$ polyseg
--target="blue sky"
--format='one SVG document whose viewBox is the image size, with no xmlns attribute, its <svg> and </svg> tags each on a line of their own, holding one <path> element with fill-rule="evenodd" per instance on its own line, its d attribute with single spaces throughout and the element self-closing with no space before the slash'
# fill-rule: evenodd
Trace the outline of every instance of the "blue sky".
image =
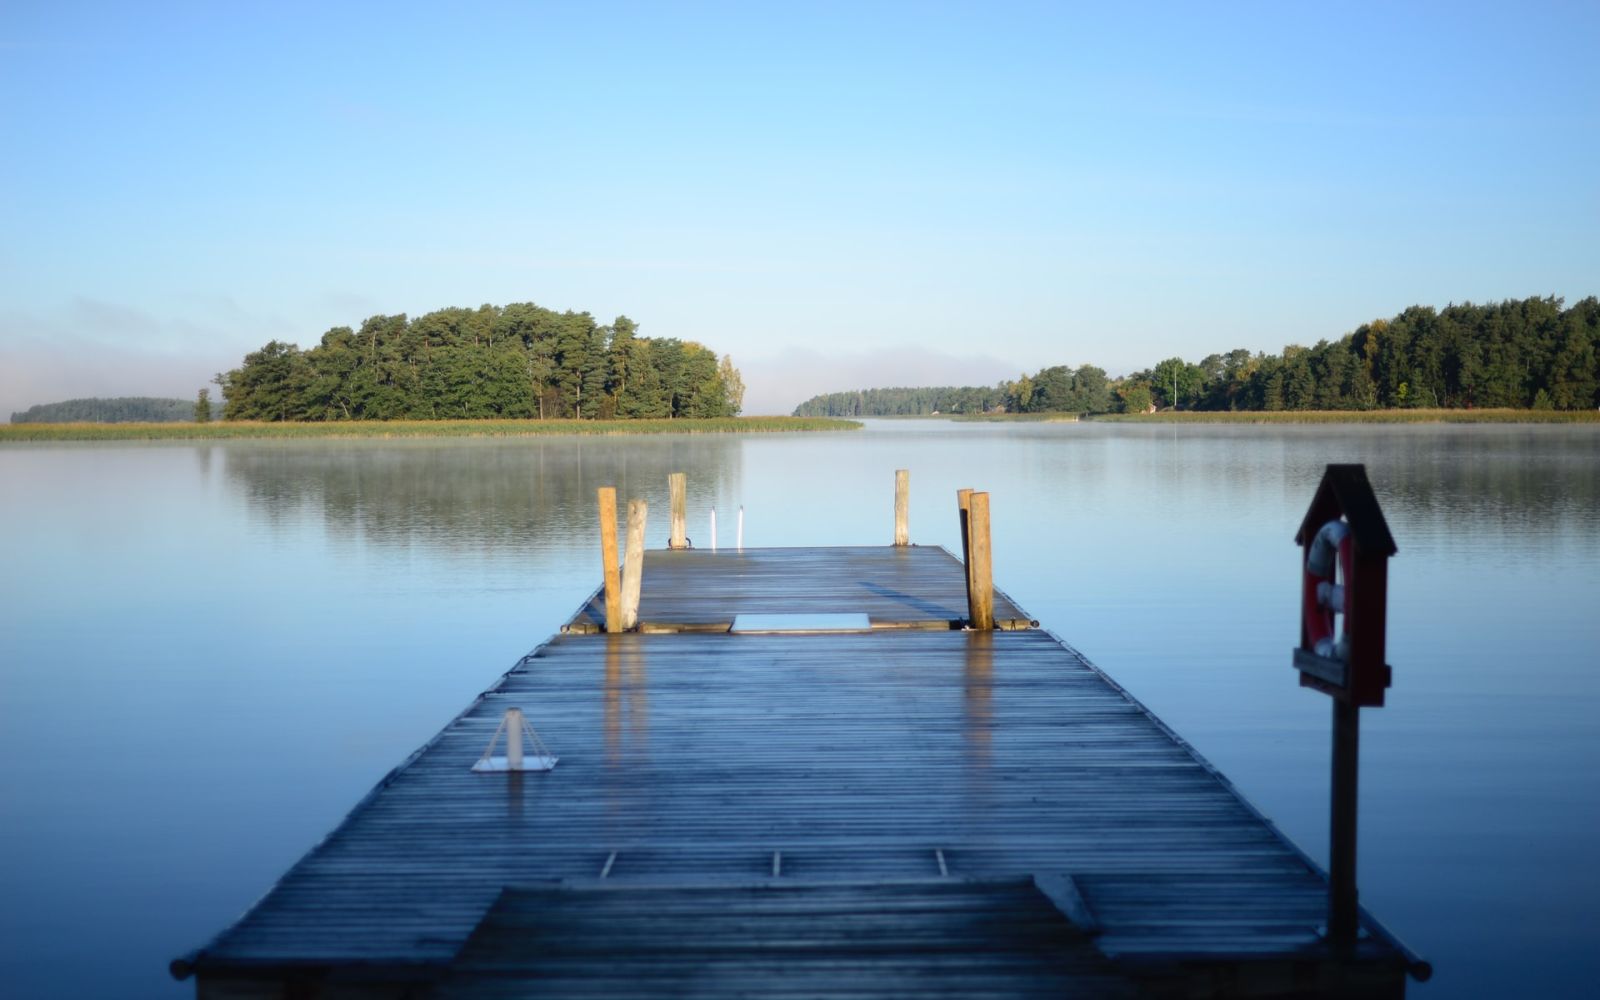
<svg viewBox="0 0 1600 1000">
<path fill-rule="evenodd" d="M 71 395 L 193 394 L 212 374 L 273 337 L 312 346 L 324 330 L 374 314 L 515 301 L 635 318 L 646 335 L 695 339 L 734 357 L 750 383 L 747 411 L 779 412 L 817 391 L 893 383 L 988 383 L 1048 364 L 1094 362 L 1117 374 L 1169 357 L 1316 342 L 1411 305 L 1553 294 L 1573 300 L 1600 292 L 1600 4 L 1340 4 L 707 4 L 311 5 L 10 3 L 0 21 L 0 414 Z"/>
</svg>

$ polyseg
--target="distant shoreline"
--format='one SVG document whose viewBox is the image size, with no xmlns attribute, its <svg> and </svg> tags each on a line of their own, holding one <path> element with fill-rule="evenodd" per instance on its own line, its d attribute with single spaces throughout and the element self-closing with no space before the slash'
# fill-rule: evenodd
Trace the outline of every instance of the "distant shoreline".
<svg viewBox="0 0 1600 1000">
<path fill-rule="evenodd" d="M 1067 413 L 934 414 L 875 419 L 946 419 L 964 422 L 1013 422 L 1036 423 L 1064 422 L 1155 423 L 1298 424 L 1430 424 L 1453 423 L 1530 424 L 1600 424 L 1600 411 L 1590 410 L 1565 411 L 1521 409 L 1433 409 L 1286 411 L 1162 411 L 1144 414 L 1104 413 L 1082 415 Z"/>
<path fill-rule="evenodd" d="M 1583 410 L 1483 409 L 1439 409 L 1407 409 L 1303 411 L 1165 411 L 1146 414 L 1097 414 L 1087 419 L 1095 422 L 1152 423 L 1221 423 L 1246 424 L 1346 423 L 1357 424 L 1390 423 L 1426 424 L 1449 423 L 1545 424 L 1560 423 L 1600 423 L 1600 411 Z"/>
<path fill-rule="evenodd" d="M 275 422 L 236 421 L 155 423 L 28 423 L 0 425 L 0 442 L 57 441 L 300 439 L 495 438 L 590 435 L 613 436 L 617 435 L 808 432 L 854 430 L 863 426 L 855 420 L 833 418 L 759 417 L 727 417 L 694 419 L 563 420 L 462 420 Z"/>
</svg>

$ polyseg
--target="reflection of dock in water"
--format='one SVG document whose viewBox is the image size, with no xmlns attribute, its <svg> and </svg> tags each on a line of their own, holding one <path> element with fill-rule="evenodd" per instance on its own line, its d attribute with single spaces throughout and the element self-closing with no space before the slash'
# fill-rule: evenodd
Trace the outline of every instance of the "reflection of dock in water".
<svg viewBox="0 0 1600 1000">
<path fill-rule="evenodd" d="M 391 775 L 236 924 L 173 969 L 198 975 L 199 996 L 416 996 L 613 995 L 910 994 L 1403 995 L 1406 971 L 1427 970 L 1369 916 L 1353 952 L 1335 953 L 1325 941 L 1327 878 L 1193 750 L 1083 657 L 997 594 L 994 632 L 953 629 L 967 614 L 963 562 L 936 547 L 650 552 L 637 617 L 645 632 L 588 634 L 605 616 L 595 600 Z M 561 760 L 549 774 L 473 774 L 471 768 L 508 707 L 521 707 Z M 864 630 L 728 632 L 735 614 L 866 615 Z"/>
</svg>

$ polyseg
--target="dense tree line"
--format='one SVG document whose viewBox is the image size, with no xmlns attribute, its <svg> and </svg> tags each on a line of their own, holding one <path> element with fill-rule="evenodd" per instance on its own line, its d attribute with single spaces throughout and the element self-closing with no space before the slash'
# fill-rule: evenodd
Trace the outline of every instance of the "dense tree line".
<svg viewBox="0 0 1600 1000">
<path fill-rule="evenodd" d="M 1289 345 L 1279 355 L 1238 349 L 1193 363 L 1176 357 L 1114 381 L 1093 365 L 1048 367 L 993 389 L 883 389 L 831 394 L 810 399 L 795 412 L 804 415 L 872 416 L 973 410 L 927 404 L 943 393 L 965 393 L 985 410 L 1000 406 L 1009 412 L 1142 412 L 1153 407 L 1205 410 L 1324 410 L 1432 407 L 1588 409 L 1600 406 L 1600 299 L 1591 296 L 1565 309 L 1560 298 L 1533 298 L 1481 305 L 1415 306 L 1388 320 L 1375 320 L 1334 341 L 1323 340 L 1311 347 Z"/>
<path fill-rule="evenodd" d="M 919 388 L 879 388 L 819 395 L 805 401 L 795 409 L 794 415 L 814 417 L 919 416 L 938 414 L 987 412 L 1006 403 L 1004 387 L 923 387 Z"/>
<path fill-rule="evenodd" d="M 118 397 L 114 398 L 85 398 L 35 405 L 24 411 L 11 413 L 12 424 L 33 423 L 96 422 L 103 423 L 144 422 L 180 422 L 194 419 L 197 402 L 178 399 L 143 397 Z"/>
<path fill-rule="evenodd" d="M 1011 412 L 1064 412 L 1093 413 L 1108 412 L 1112 407 L 1112 385 L 1103 369 L 1087 364 L 1074 369 L 1064 366 L 1047 367 L 1032 375 L 1004 385 L 1006 411 Z"/>
<path fill-rule="evenodd" d="M 357 329 L 336 326 L 308 351 L 275 340 L 245 357 L 242 367 L 216 376 L 223 395 L 225 420 L 321 420 L 491 418 L 683 418 L 736 416 L 742 407 L 743 383 L 730 358 L 721 359 L 697 342 L 639 337 L 636 324 L 624 316 L 603 327 L 589 313 L 555 312 L 528 302 L 508 305 L 442 309 L 410 320 L 404 315 L 370 317 Z"/>
<path fill-rule="evenodd" d="M 1335 341 L 1320 341 L 1312 347 L 1290 346 L 1277 356 L 1238 350 L 1208 356 L 1195 365 L 1175 357 L 1127 378 L 1126 385 L 1146 385 L 1156 405 L 1209 410 L 1325 410 L 1428 407 L 1483 407 L 1587 409 L 1600 405 L 1600 299 L 1591 296 L 1563 310 L 1560 298 L 1534 298 L 1483 305 L 1459 304 L 1440 310 L 1416 305 L 1390 319 L 1374 321 Z"/>
</svg>

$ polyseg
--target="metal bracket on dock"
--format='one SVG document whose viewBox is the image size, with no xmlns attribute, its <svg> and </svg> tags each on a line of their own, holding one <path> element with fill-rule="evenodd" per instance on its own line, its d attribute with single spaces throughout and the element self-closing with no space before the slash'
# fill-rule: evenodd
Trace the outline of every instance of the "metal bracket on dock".
<svg viewBox="0 0 1600 1000">
<path fill-rule="evenodd" d="M 518 708 L 509 708 L 506 712 L 483 755 L 472 767 L 473 772 L 502 772 L 551 771 L 558 760 L 549 750 Z M 506 752 L 504 756 L 494 756 L 494 750 L 503 733 L 506 738 Z M 533 752 L 524 754 L 524 739 L 526 739 Z"/>
</svg>

